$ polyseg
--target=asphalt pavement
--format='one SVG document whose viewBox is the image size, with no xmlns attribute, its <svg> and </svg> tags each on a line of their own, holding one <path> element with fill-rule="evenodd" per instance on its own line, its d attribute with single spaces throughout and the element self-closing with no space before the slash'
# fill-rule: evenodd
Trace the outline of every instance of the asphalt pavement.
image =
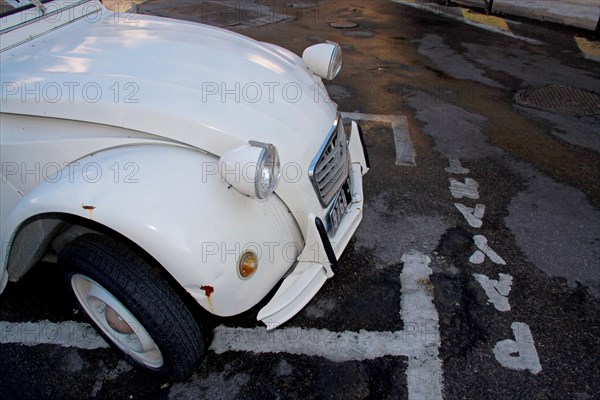
<svg viewBox="0 0 600 400">
<path fill-rule="evenodd" d="M 597 399 L 600 392 L 600 199 L 600 64 L 594 60 L 596 37 L 585 29 L 469 12 L 455 18 L 444 13 L 387 0 L 198 2 L 152 0 L 139 4 L 137 12 L 212 24 L 288 48 L 299 55 L 307 46 L 330 39 L 342 45 L 345 63 L 340 77 L 326 85 L 346 117 L 360 120 L 373 166 L 364 181 L 365 206 L 363 222 L 341 260 L 341 269 L 299 315 L 269 334 L 254 321 L 259 306 L 243 315 L 223 320 L 202 317 L 210 352 L 190 381 L 171 384 L 132 369 L 95 337 L 66 293 L 56 265 L 40 263 L 20 283 L 10 283 L 0 299 L 0 399 L 79 398 L 154 399 L 369 399 Z M 331 22 L 354 22 L 355 28 L 335 29 Z"/>
</svg>

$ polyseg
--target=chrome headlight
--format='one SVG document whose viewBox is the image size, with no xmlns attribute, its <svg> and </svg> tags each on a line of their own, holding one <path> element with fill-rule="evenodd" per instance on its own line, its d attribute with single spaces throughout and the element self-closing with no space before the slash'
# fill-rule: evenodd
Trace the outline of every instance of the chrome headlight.
<svg viewBox="0 0 600 400">
<path fill-rule="evenodd" d="M 316 75 L 328 80 L 334 79 L 340 71 L 343 63 L 341 47 L 337 43 L 329 42 L 315 45 L 308 47 L 304 52 L 302 57 L 307 67 Z"/>
<path fill-rule="evenodd" d="M 255 187 L 256 194 L 258 198 L 263 199 L 268 198 L 275 190 L 279 182 L 281 174 L 279 156 L 275 146 L 251 141 L 251 145 L 264 148 L 259 159 L 257 170 L 256 172 Z"/>
<path fill-rule="evenodd" d="M 220 161 L 220 172 L 225 181 L 239 192 L 247 196 L 262 199 L 266 199 L 271 196 L 276 189 L 280 180 L 281 170 L 279 156 L 276 148 L 272 145 L 254 141 L 250 141 L 249 145 L 245 145 L 228 151 L 221 156 Z"/>
</svg>

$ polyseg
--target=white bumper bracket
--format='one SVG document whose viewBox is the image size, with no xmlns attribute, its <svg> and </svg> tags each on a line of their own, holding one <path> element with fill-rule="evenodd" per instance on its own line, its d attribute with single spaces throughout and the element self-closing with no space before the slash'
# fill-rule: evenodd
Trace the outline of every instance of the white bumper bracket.
<svg viewBox="0 0 600 400">
<path fill-rule="evenodd" d="M 320 218 L 311 213 L 308 217 L 306 244 L 304 249 L 300 255 L 294 271 L 285 279 L 273 298 L 258 314 L 257 320 L 264 322 L 269 330 L 276 328 L 290 319 L 306 306 L 328 279 L 334 276 L 334 269 L 339 258 L 362 219 L 363 195 L 361 175 L 365 169 L 358 162 L 352 164 L 351 172 L 353 185 L 352 190 L 352 197 L 355 199 L 346 213 L 334 237 L 329 238 Z"/>
<path fill-rule="evenodd" d="M 257 319 L 266 324 L 268 330 L 276 328 L 297 314 L 317 293 L 328 279 L 326 271 L 322 264 L 310 262 L 299 262 L 294 270 L 283 282 L 281 286 L 269 304 L 259 311 Z"/>
</svg>

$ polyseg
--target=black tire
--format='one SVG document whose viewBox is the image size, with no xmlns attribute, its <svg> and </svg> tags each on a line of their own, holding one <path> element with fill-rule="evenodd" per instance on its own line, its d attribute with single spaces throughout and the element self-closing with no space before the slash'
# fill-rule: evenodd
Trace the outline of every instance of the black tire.
<svg viewBox="0 0 600 400">
<path fill-rule="evenodd" d="M 192 375 L 205 353 L 202 335 L 193 317 L 182 301 L 161 277 L 140 257 L 119 241 L 98 234 L 86 234 L 76 239 L 62 250 L 58 258 L 59 265 L 63 268 L 68 288 L 94 327 L 113 349 L 134 366 L 164 376 L 173 381 L 183 381 Z M 144 350 L 142 343 L 147 344 L 152 351 Z"/>
</svg>

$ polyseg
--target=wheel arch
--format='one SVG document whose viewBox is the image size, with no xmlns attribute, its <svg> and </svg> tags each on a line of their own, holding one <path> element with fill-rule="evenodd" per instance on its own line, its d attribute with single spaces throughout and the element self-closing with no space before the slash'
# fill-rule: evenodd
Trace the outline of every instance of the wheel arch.
<svg viewBox="0 0 600 400">
<path fill-rule="evenodd" d="M 194 311 L 203 310 L 193 298 L 181 285 L 166 268 L 147 251 L 131 239 L 112 228 L 95 221 L 76 215 L 68 213 L 50 212 L 34 215 L 24 220 L 16 231 L 10 246 L 6 249 L 8 253 L 6 257 L 7 261 L 6 267 L 10 281 L 16 282 L 28 273 L 35 264 L 45 259 L 53 259 L 64 247 L 78 238 L 89 233 L 93 233 L 110 237 L 125 245 L 152 267 L 155 272 L 169 285 L 184 302 L 187 307 Z"/>
</svg>

